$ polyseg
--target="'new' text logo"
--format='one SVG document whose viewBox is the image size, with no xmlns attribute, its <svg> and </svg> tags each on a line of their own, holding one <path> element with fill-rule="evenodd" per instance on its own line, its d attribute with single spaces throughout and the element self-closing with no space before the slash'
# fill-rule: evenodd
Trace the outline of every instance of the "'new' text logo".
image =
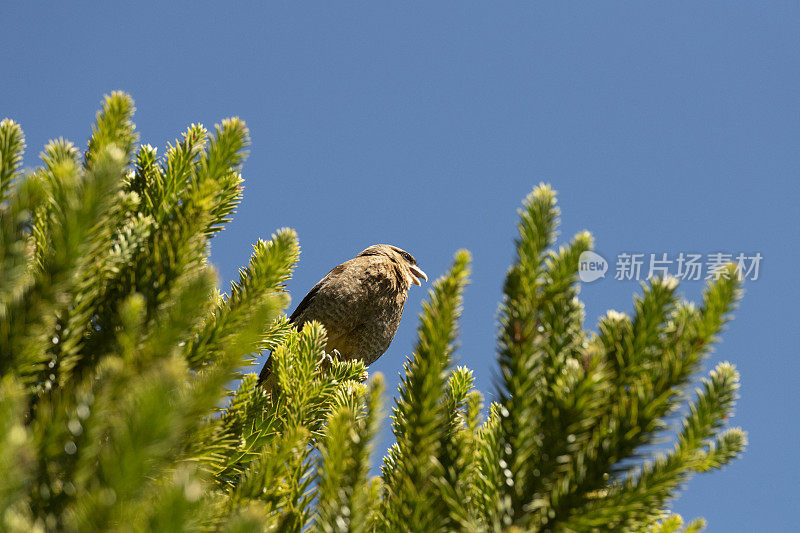
<svg viewBox="0 0 800 533">
<path fill-rule="evenodd" d="M 582 282 L 591 282 L 603 277 L 604 277 L 608 269 L 608 263 L 602 256 L 592 251 L 583 251 L 579 258 L 579 277 Z"/>
</svg>

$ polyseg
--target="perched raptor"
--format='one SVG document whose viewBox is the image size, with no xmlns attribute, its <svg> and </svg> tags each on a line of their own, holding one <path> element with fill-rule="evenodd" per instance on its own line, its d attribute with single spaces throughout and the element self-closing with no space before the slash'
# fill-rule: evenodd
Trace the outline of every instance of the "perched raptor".
<svg viewBox="0 0 800 533">
<path fill-rule="evenodd" d="M 384 244 L 378 244 L 365 249 L 354 258 L 335 267 L 311 289 L 292 314 L 289 321 L 300 330 L 306 322 L 316 320 L 325 326 L 327 333 L 327 352 L 337 351 L 341 359 L 361 359 L 368 365 L 378 359 L 388 348 L 399 326 L 408 292 L 412 284 L 421 285 L 420 278 L 427 281 L 427 276 L 417 265 L 413 256 L 400 248 Z M 259 376 L 259 382 L 269 389 L 273 387 L 271 375 L 272 360 L 270 355 Z"/>
</svg>

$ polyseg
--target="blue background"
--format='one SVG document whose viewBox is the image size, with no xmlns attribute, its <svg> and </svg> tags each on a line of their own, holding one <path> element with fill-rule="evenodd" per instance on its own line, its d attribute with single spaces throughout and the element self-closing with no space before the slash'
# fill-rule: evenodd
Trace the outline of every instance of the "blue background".
<svg viewBox="0 0 800 533">
<path fill-rule="evenodd" d="M 559 191 L 564 237 L 589 228 L 612 270 L 617 253 L 762 253 L 760 279 L 750 282 L 738 314 L 709 363 L 730 359 L 742 373 L 741 399 L 733 423 L 749 430 L 748 452 L 725 471 L 695 477 L 674 507 L 687 518 L 706 516 L 710 531 L 793 531 L 798 503 L 798 274 L 798 212 L 800 165 L 800 7 L 797 2 L 742 3 L 738 2 L 490 3 L 273 3 L 140 2 L 124 5 L 78 3 L 4 2 L 0 10 L 0 114 L 21 122 L 27 135 L 29 167 L 47 140 L 61 135 L 84 146 L 102 94 L 121 88 L 135 96 L 141 140 L 162 148 L 195 121 L 209 126 L 234 114 L 248 121 L 253 143 L 244 170 L 246 195 L 233 224 L 213 241 L 212 257 L 225 287 L 249 257 L 251 243 L 284 225 L 297 229 L 304 253 L 290 287 L 295 303 L 331 268 L 374 242 L 394 243 L 412 252 L 432 278 L 444 272 L 456 248 L 468 248 L 474 255 L 473 283 L 466 292 L 460 362 L 476 370 L 478 387 L 491 399 L 495 374 L 495 320 L 504 272 L 512 258 L 517 206 L 538 181 L 548 181 Z M 589 327 L 609 308 L 630 312 L 638 283 L 607 278 L 583 287 Z M 371 370 L 384 372 L 393 393 L 403 359 L 412 349 L 423 290 L 413 289 L 394 345 Z M 701 282 L 686 282 L 681 288 L 690 299 L 699 296 Z M 385 431 L 380 451 L 390 442 Z"/>
</svg>

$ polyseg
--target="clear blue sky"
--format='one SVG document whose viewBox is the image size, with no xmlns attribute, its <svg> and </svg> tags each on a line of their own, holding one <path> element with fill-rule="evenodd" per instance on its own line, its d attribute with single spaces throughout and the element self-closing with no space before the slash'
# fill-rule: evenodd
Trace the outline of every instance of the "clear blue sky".
<svg viewBox="0 0 800 533">
<path fill-rule="evenodd" d="M 476 370 L 479 389 L 492 396 L 496 311 L 504 272 L 511 259 L 517 205 L 536 183 L 547 180 L 559 191 L 565 237 L 587 228 L 595 234 L 597 250 L 613 262 L 617 253 L 762 253 L 760 279 L 747 284 L 746 298 L 711 361 L 731 360 L 742 373 L 741 399 L 733 423 L 749 430 L 751 444 L 745 456 L 723 472 L 695 477 L 675 507 L 687 517 L 706 516 L 710 531 L 794 531 L 798 504 L 798 375 L 798 298 L 800 167 L 800 5 L 796 2 L 542 3 L 524 2 L 374 3 L 235 3 L 139 1 L 123 8 L 112 2 L 89 8 L 87 3 L 4 2 L 0 10 L 0 114 L 20 121 L 27 133 L 29 166 L 48 139 L 62 135 L 84 146 L 100 97 L 114 88 L 129 91 L 137 101 L 136 121 L 143 141 L 162 147 L 194 121 L 209 125 L 234 114 L 248 121 L 254 143 L 244 169 L 245 197 L 235 221 L 213 242 L 212 257 L 225 284 L 249 258 L 250 244 L 284 225 L 298 230 L 304 253 L 290 288 L 295 302 L 329 269 L 372 243 L 389 242 L 411 251 L 431 277 L 440 276 L 458 247 L 474 254 L 473 282 L 466 293 L 460 361 Z M 589 326 L 609 307 L 628 312 L 637 283 L 608 277 L 583 288 Z M 401 328 L 390 350 L 371 370 L 384 372 L 393 392 L 402 361 L 412 347 L 422 290 L 412 291 Z M 687 297 L 697 298 L 701 282 L 682 284 Z"/>
</svg>

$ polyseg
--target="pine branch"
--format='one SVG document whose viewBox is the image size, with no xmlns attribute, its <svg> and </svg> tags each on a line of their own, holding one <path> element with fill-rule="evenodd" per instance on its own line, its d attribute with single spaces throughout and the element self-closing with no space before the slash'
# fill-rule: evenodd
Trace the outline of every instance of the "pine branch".
<svg viewBox="0 0 800 533">
<path fill-rule="evenodd" d="M 56 329 L 58 324 L 73 302 L 70 294 L 75 291 L 80 269 L 90 260 L 92 245 L 105 213 L 109 208 L 116 181 L 122 171 L 123 162 L 118 151 L 110 150 L 96 155 L 92 169 L 84 175 L 80 170 L 69 165 L 59 167 L 52 177 L 54 182 L 49 191 L 54 208 L 48 222 L 49 247 L 41 262 L 43 266 L 33 272 L 33 281 L 16 302 L 6 303 L 9 331 L 16 333 L 17 337 L 6 339 L 8 349 L 25 361 L 38 361 L 38 368 L 29 368 L 29 378 L 41 382 L 46 391 L 56 380 L 48 378 L 48 374 L 54 374 L 54 369 L 45 369 L 44 365 L 60 350 L 59 344 L 64 336 L 75 332 Z"/>
<path fill-rule="evenodd" d="M 481 529 L 488 531 L 501 531 L 503 523 L 502 509 L 507 505 L 501 505 L 504 490 L 503 484 L 505 480 L 511 478 L 512 474 L 502 456 L 505 451 L 500 448 L 501 431 L 500 422 L 500 412 L 501 406 L 497 403 L 492 403 L 489 409 L 489 414 L 485 421 L 478 429 L 476 447 L 476 472 L 473 484 L 473 500 L 475 504 L 475 514 Z"/>
<path fill-rule="evenodd" d="M 186 357 L 192 368 L 198 368 L 206 362 L 204 358 L 213 357 L 219 340 L 235 332 L 238 327 L 249 318 L 252 309 L 262 301 L 269 298 L 280 298 L 282 308 L 288 307 L 289 299 L 285 292 L 285 283 L 289 278 L 299 255 L 299 248 L 296 235 L 292 230 L 284 229 L 273 235 L 269 242 L 259 240 L 256 245 L 248 267 L 240 269 L 240 280 L 231 284 L 231 296 L 219 301 L 211 317 L 186 348 Z M 263 335 L 257 344 L 250 351 L 259 351 L 265 348 L 270 339 Z M 264 324 L 265 331 L 269 324 Z"/>
<path fill-rule="evenodd" d="M 20 168 L 22 164 L 25 145 L 25 138 L 21 127 L 15 121 L 8 119 L 3 119 L 0 123 L 0 207 L 7 200 L 8 194 L 13 184 L 20 176 Z"/>
<path fill-rule="evenodd" d="M 546 248 L 554 242 L 559 213 L 553 192 L 548 186 L 539 186 L 527 197 L 520 212 L 519 236 L 516 242 L 517 258 L 507 273 L 500 314 L 499 362 L 502 382 L 498 395 L 500 399 L 498 410 L 497 456 L 503 478 L 499 481 L 494 504 L 497 509 L 490 515 L 498 518 L 507 515 L 513 517 L 508 524 L 491 524 L 494 529 L 513 523 L 522 524 L 525 520 L 523 508 L 535 492 L 529 481 L 536 451 L 541 442 L 536 428 L 541 422 L 542 403 L 539 394 L 546 388 L 545 373 L 545 357 L 541 349 L 544 327 L 540 320 L 541 306 L 540 298 Z"/>
<path fill-rule="evenodd" d="M 706 524 L 703 519 L 696 519 L 694 520 L 684 527 L 684 522 L 682 516 L 675 514 L 670 514 L 655 524 L 649 529 L 650 533 L 698 533 L 704 529 Z"/>
<path fill-rule="evenodd" d="M 20 513 L 19 520 L 30 519 L 26 503 L 26 488 L 32 480 L 31 467 L 35 458 L 32 453 L 32 436 L 29 429 L 24 422 L 24 416 L 26 396 L 24 389 L 17 380 L 10 376 L 5 376 L 0 381 L 0 529 L 12 530 L 11 518 L 12 510 Z"/>
<path fill-rule="evenodd" d="M 85 156 L 85 163 L 87 170 L 92 167 L 99 155 L 113 147 L 121 152 L 120 158 L 127 164 L 133 154 L 133 148 L 138 136 L 134 131 L 134 126 L 132 119 L 135 109 L 133 100 L 130 96 L 120 91 L 116 91 L 105 96 L 102 108 L 97 114 L 96 120 Z"/>
<path fill-rule="evenodd" d="M 469 254 L 463 251 L 456 254 L 452 267 L 446 275 L 436 281 L 420 316 L 419 337 L 413 358 L 405 364 L 406 374 L 400 388 L 400 397 L 394 410 L 393 430 L 397 439 L 397 451 L 390 464 L 385 464 L 385 471 L 392 474 L 385 479 L 387 492 L 384 514 L 388 530 L 405 530 L 409 528 L 430 531 L 448 527 L 453 513 L 439 491 L 434 490 L 438 479 L 445 476 L 448 468 L 453 464 L 452 442 L 445 405 L 440 400 L 446 391 L 445 372 L 449 365 L 457 333 L 457 319 L 460 314 L 461 296 L 469 271 Z"/>
<path fill-rule="evenodd" d="M 7 375 L 13 371 L 29 373 L 30 367 L 40 359 L 40 352 L 36 350 L 21 351 L 20 346 L 25 344 L 24 338 L 29 338 L 34 333 L 27 329 L 28 318 L 20 320 L 19 312 L 28 306 L 36 304 L 36 300 L 30 296 L 36 294 L 36 280 L 30 267 L 30 260 L 26 233 L 30 225 L 30 214 L 40 208 L 46 199 L 46 193 L 39 180 L 29 179 L 22 179 L 15 185 L 14 192 L 6 206 L 0 206 L 0 270 L 4 273 L 0 278 L 0 376 Z"/>
<path fill-rule="evenodd" d="M 582 328 L 583 308 L 577 297 L 576 281 L 579 255 L 592 247 L 591 236 L 585 232 L 576 236 L 572 243 L 556 252 L 546 250 L 555 240 L 558 211 L 553 190 L 546 186 L 539 186 L 526 200 L 520 216 L 520 236 L 517 242 L 517 260 L 507 275 L 503 305 L 501 309 L 500 362 L 504 382 L 500 386 L 499 429 L 496 442 L 503 476 L 494 504 L 498 509 L 485 515 L 494 519 L 506 515 L 513 524 L 531 528 L 533 523 L 546 524 L 553 513 L 550 498 L 544 495 L 554 483 L 552 477 L 559 473 L 559 459 L 575 448 L 576 434 L 588 424 L 596 400 L 597 380 L 585 375 L 581 365 L 585 334 Z M 495 523 L 491 526 L 497 529 L 503 524 Z"/>
<path fill-rule="evenodd" d="M 207 234 L 212 235 L 222 229 L 223 225 L 230 221 L 230 216 L 240 201 L 242 180 L 239 170 L 242 161 L 246 155 L 245 148 L 249 143 L 249 133 L 243 121 L 236 118 L 223 120 L 221 125 L 215 126 L 216 134 L 210 144 L 207 154 L 201 158 L 197 174 L 198 184 L 209 182 L 217 184 L 216 198 L 211 213 L 211 218 Z"/>
<path fill-rule="evenodd" d="M 693 472 L 701 471 L 726 464 L 741 452 L 745 444 L 744 434 L 739 430 L 728 430 L 715 437 L 715 433 L 721 425 L 731 414 L 738 384 L 738 376 L 732 366 L 722 362 L 703 383 L 703 388 L 698 394 L 683 422 L 683 428 L 674 449 L 664 455 L 656 456 L 655 460 L 630 473 L 623 482 L 611 484 L 609 488 L 598 493 L 588 507 L 574 514 L 567 524 L 574 529 L 601 527 L 616 531 L 626 531 L 638 523 L 650 523 L 658 518 L 658 514 L 668 500 L 673 497 L 681 484 L 685 483 Z"/>
<path fill-rule="evenodd" d="M 357 406 L 356 412 L 346 406 L 333 411 L 328 421 L 325 436 L 320 445 L 320 454 L 317 468 L 319 473 L 317 486 L 318 500 L 315 530 L 328 533 L 337 532 L 369 532 L 370 515 L 374 512 L 376 502 L 368 479 L 370 454 L 378 427 L 380 411 L 380 399 L 383 389 L 383 377 L 379 374 L 374 377 L 364 404 Z"/>
</svg>

